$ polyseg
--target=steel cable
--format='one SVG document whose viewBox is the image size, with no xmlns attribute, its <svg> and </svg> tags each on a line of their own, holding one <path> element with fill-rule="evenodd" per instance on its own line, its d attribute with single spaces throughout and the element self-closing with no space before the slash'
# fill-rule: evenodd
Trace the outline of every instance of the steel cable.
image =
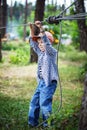
<svg viewBox="0 0 87 130">
<path fill-rule="evenodd" d="M 86 15 L 87 17 L 87 13 L 80 13 L 78 14 L 72 15 L 63 17 L 59 17 L 59 18 L 57 17 L 54 19 L 58 21 L 63 20 L 76 20 L 87 19 Z M 30 24 L 28 23 L 24 24 L 16 25 L 10 25 L 10 27 L 8 27 L 4 26 L 0 27 L 0 30 L 6 28 L 11 28 L 23 26 L 28 26 Z M 42 23 L 46 22 L 46 18 L 43 22 L 42 20 Z M 53 16 L 52 15 L 52 17 L 53 17 Z"/>
</svg>

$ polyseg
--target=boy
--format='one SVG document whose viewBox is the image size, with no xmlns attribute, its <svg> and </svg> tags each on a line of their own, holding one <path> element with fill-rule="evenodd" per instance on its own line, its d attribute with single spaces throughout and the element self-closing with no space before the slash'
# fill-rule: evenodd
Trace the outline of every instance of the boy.
<svg viewBox="0 0 87 130">
<path fill-rule="evenodd" d="M 42 27 L 40 21 L 38 25 L 36 22 L 37 27 L 39 27 L 41 33 L 40 34 L 35 36 L 35 29 L 33 28 L 33 24 L 30 24 L 30 39 L 29 39 L 31 47 L 32 47 L 37 54 L 38 56 L 38 68 L 37 72 L 38 84 L 34 95 L 30 103 L 30 106 L 28 118 L 28 124 L 31 126 L 38 126 L 39 122 L 38 122 L 40 111 L 42 112 L 43 122 L 43 126 L 46 127 L 48 126 L 47 121 L 44 120 L 47 120 L 52 112 L 52 101 L 53 95 L 56 89 L 57 85 L 58 75 L 56 61 L 57 54 L 57 50 L 53 48 L 50 42 L 50 41 L 46 35 Z"/>
</svg>

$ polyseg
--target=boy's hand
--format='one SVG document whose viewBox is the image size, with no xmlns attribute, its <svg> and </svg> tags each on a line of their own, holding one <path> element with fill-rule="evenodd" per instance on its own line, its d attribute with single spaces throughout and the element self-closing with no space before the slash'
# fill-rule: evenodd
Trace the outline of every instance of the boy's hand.
<svg viewBox="0 0 87 130">
<path fill-rule="evenodd" d="M 39 27 L 40 29 L 40 31 L 43 35 L 45 31 L 44 30 L 41 22 L 39 21 L 35 21 L 35 25 Z"/>
</svg>

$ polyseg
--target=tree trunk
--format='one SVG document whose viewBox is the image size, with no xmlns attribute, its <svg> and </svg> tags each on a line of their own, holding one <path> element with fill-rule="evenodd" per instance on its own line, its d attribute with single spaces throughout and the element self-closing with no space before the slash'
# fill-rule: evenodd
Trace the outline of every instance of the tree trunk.
<svg viewBox="0 0 87 130">
<path fill-rule="evenodd" d="M 84 94 L 82 99 L 82 103 L 80 115 L 79 128 L 78 130 L 87 130 L 87 73 L 85 78 L 84 85 Z"/>
<path fill-rule="evenodd" d="M 3 15 L 2 14 L 3 18 L 2 21 L 3 19 L 3 26 L 6 26 L 7 18 L 7 2 L 6 4 L 7 0 L 3 0 L 2 10 L 3 12 L 2 11 Z M 2 31 L 2 36 L 3 38 L 6 32 L 6 28 L 5 27 Z"/>
<path fill-rule="evenodd" d="M 35 20 L 34 21 L 38 20 L 43 21 L 44 15 L 45 1 L 46 0 L 37 0 L 36 3 L 35 17 Z M 31 47 L 31 53 L 30 60 L 31 64 L 33 62 L 37 62 L 38 59 L 36 54 Z"/>
<path fill-rule="evenodd" d="M 0 27 L 6 27 L 7 17 L 7 0 L 0 0 Z M 0 62 L 2 59 L 2 55 L 1 51 L 2 47 L 1 38 L 4 37 L 4 36 L 6 32 L 6 28 L 2 28 L 4 29 L 0 29 Z"/>
<path fill-rule="evenodd" d="M 3 0 L 1 1 L 0 2 L 0 26 L 2 27 L 6 27 L 7 17 L 7 2 L 6 4 L 7 0 Z M 1 37 L 5 37 L 4 36 L 6 32 L 6 28 L 4 28 L 0 30 L 1 32 Z"/>
<path fill-rule="evenodd" d="M 13 17 L 13 6 L 12 8 L 13 4 L 12 0 L 11 0 L 11 4 L 10 11 L 10 19 L 12 23 Z"/>
<path fill-rule="evenodd" d="M 78 22 L 79 31 L 80 35 L 80 50 L 83 51 L 87 52 L 87 31 L 86 20 L 85 19 L 83 20 L 84 19 L 76 21 Z M 77 0 L 76 5 L 75 3 L 76 7 L 75 5 L 76 9 L 76 13 L 85 13 L 84 0 Z"/>
<path fill-rule="evenodd" d="M 1 36 L 1 32 L 0 34 L 0 63 L 2 60 L 2 51 L 1 53 L 2 47 Z"/>
<path fill-rule="evenodd" d="M 26 0 L 25 7 L 25 15 L 24 24 L 28 23 L 27 22 L 27 10 L 28 12 L 27 7 L 28 5 L 27 0 Z M 26 25 L 24 25 L 24 36 L 23 40 L 25 41 L 26 35 Z"/>
<path fill-rule="evenodd" d="M 0 1 L 0 27 L 2 27 L 2 11 L 1 0 Z M 1 28 L 0 30 L 0 63 L 2 60 L 2 54 L 1 50 L 2 46 L 1 39 Z"/>
<path fill-rule="evenodd" d="M 45 0 L 37 0 L 36 3 L 35 18 L 35 22 L 37 20 L 43 21 L 44 15 L 45 2 Z"/>
<path fill-rule="evenodd" d="M 1 0 L 0 1 L 0 27 L 2 27 L 2 21 L 3 23 L 2 18 L 2 5 Z M 3 29 L 0 29 L 0 34 L 2 30 Z"/>
</svg>

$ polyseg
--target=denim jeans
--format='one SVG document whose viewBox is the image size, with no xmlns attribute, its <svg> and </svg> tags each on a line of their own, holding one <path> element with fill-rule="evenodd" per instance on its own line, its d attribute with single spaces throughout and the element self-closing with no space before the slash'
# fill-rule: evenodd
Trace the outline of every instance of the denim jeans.
<svg viewBox="0 0 87 130">
<path fill-rule="evenodd" d="M 52 112 L 52 101 L 53 95 L 55 91 L 57 86 L 57 82 L 55 81 L 51 82 L 49 86 L 46 86 L 44 81 L 45 80 L 41 79 L 38 85 L 34 95 L 33 96 L 31 101 L 30 104 L 29 112 L 28 117 L 28 124 L 32 126 L 37 126 L 39 124 L 38 119 L 39 119 L 40 111 L 42 112 L 42 117 L 44 122 L 47 118 L 48 120 L 48 118 Z M 45 124 L 46 123 L 42 124 L 45 125 Z"/>
</svg>

